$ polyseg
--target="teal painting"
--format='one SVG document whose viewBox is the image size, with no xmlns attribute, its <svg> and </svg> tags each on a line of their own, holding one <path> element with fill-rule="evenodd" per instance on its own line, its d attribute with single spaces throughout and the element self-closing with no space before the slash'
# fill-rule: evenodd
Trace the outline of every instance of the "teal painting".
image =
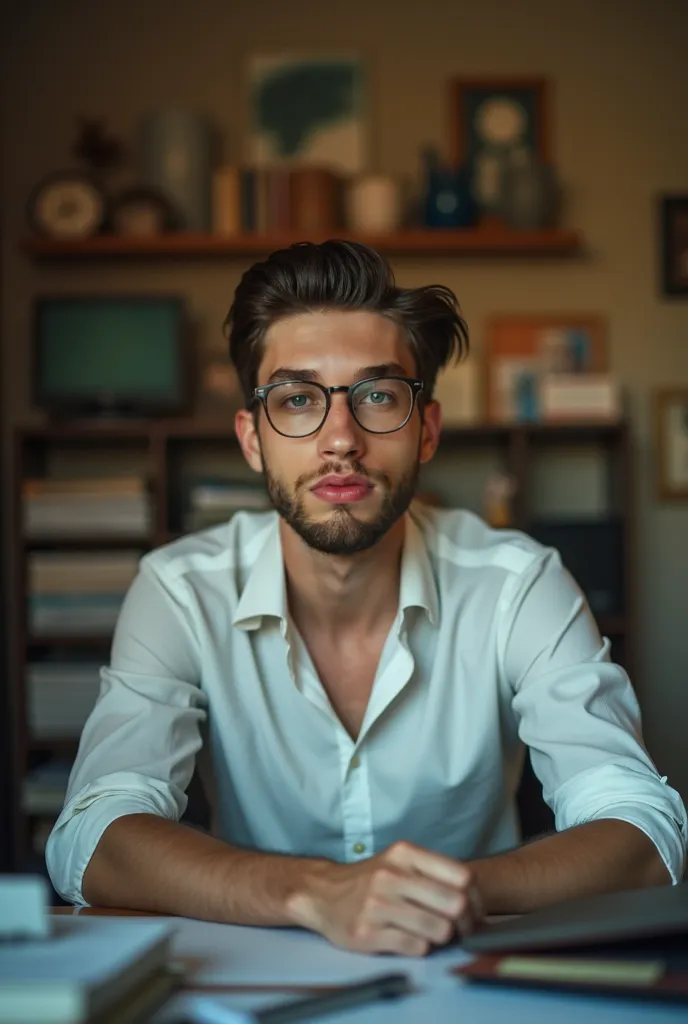
<svg viewBox="0 0 688 1024">
<path fill-rule="evenodd" d="M 249 65 L 249 95 L 250 111 L 248 159 L 257 166 L 283 164 L 328 166 L 343 173 L 356 173 L 364 169 L 366 161 L 363 71 L 360 58 L 348 56 L 254 56 Z"/>
</svg>

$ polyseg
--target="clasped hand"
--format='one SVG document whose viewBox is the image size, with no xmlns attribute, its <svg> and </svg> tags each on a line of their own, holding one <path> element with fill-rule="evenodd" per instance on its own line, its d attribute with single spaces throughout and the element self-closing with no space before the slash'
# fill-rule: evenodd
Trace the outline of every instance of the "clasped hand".
<svg viewBox="0 0 688 1024">
<path fill-rule="evenodd" d="M 317 865 L 307 887 L 290 901 L 290 908 L 297 923 L 320 933 L 337 946 L 361 953 L 394 953 L 409 956 L 424 956 L 434 946 L 447 944 L 457 934 L 468 935 L 484 917 L 482 902 L 470 866 L 406 842 L 398 842 L 376 856 L 353 864 L 326 863 Z"/>
</svg>

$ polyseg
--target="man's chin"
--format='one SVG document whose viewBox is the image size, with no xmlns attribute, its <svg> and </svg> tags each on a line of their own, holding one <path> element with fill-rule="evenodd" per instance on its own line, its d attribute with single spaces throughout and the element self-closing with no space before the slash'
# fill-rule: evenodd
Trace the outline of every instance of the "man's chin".
<svg viewBox="0 0 688 1024">
<path fill-rule="evenodd" d="M 336 506 L 326 514 L 318 517 L 295 516 L 285 517 L 286 521 L 308 546 L 320 552 L 333 555 L 350 556 L 369 549 L 377 543 L 387 530 L 388 526 L 371 517 L 360 519 L 351 513 L 348 506 Z"/>
</svg>

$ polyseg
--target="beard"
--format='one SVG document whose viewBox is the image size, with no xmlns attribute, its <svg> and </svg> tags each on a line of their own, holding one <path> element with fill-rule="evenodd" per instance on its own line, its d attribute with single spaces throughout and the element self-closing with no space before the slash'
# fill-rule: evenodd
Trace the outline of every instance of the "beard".
<svg viewBox="0 0 688 1024">
<path fill-rule="evenodd" d="M 323 467 L 316 475 L 306 474 L 298 478 L 292 495 L 273 473 L 263 457 L 264 474 L 269 499 L 277 512 L 308 546 L 322 553 L 333 555 L 353 555 L 372 548 L 406 512 L 415 494 L 420 466 L 420 458 L 394 487 L 385 473 L 367 471 L 356 461 L 344 468 L 340 463 L 332 462 Z M 343 504 L 334 506 L 325 521 L 317 521 L 309 517 L 304 506 L 303 489 L 328 475 L 347 472 L 359 475 L 382 485 L 384 497 L 378 517 L 373 521 L 362 521 L 356 518 L 351 507 Z"/>
</svg>

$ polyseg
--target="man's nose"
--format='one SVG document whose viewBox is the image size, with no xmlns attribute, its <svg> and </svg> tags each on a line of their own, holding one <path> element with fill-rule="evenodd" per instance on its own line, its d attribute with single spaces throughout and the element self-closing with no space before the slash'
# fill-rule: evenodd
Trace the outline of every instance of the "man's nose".
<svg viewBox="0 0 688 1024">
<path fill-rule="evenodd" d="M 352 458 L 359 458 L 365 450 L 365 432 L 356 421 L 351 411 L 345 394 L 336 394 L 331 396 L 331 404 L 329 412 L 319 434 L 318 441 L 321 454 L 340 457 L 348 456 Z"/>
</svg>

